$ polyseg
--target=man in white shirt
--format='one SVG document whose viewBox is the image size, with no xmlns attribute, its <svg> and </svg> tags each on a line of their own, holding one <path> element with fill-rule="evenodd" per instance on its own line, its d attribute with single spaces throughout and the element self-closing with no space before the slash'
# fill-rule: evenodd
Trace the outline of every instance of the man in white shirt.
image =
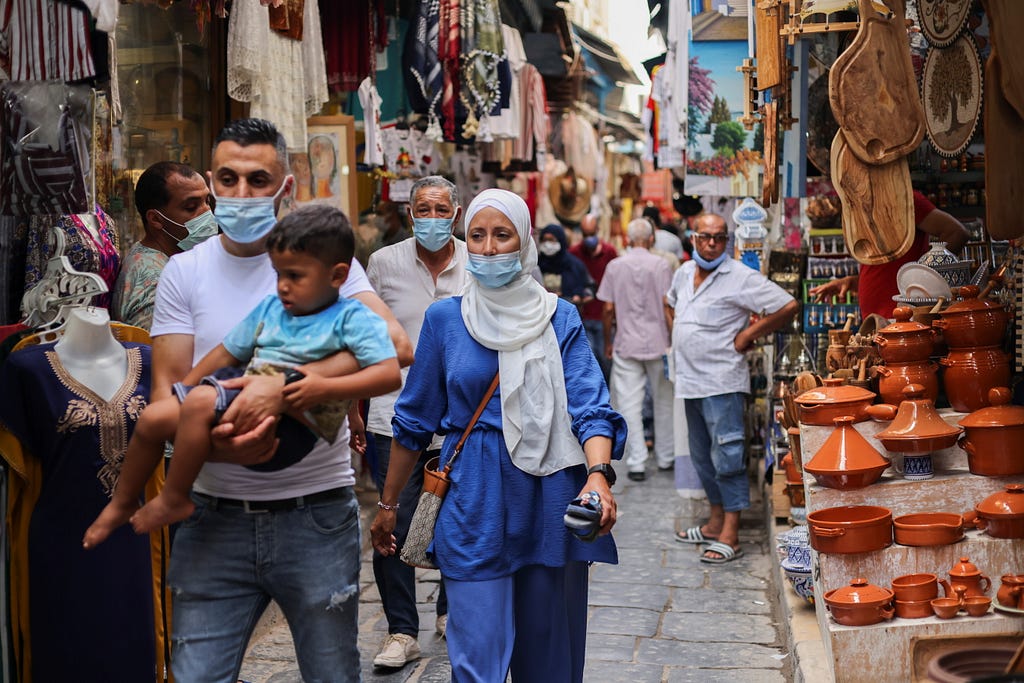
<svg viewBox="0 0 1024 683">
<path fill-rule="evenodd" d="M 710 521 L 675 535 L 683 543 L 710 543 L 700 560 L 719 565 L 743 555 L 738 538 L 740 512 L 749 507 L 749 484 L 746 476 L 744 415 L 746 394 L 750 393 L 750 379 L 745 354 L 759 338 L 780 329 L 794 317 L 799 306 L 790 294 L 758 272 L 727 257 L 728 230 L 724 218 L 707 213 L 697 218 L 694 256 L 676 271 L 665 299 L 667 316 L 674 321 L 673 348 L 676 396 L 684 399 L 691 456 L 711 506 Z M 752 313 L 761 316 L 751 324 Z"/>
<path fill-rule="evenodd" d="M 654 240 L 652 227 L 648 220 L 639 217 L 627 225 L 630 248 L 621 256 L 609 262 L 596 297 L 604 303 L 604 350 L 611 363 L 611 387 L 612 404 L 626 419 L 628 427 L 625 460 L 630 480 L 644 481 L 647 455 L 642 418 L 645 387 L 649 381 L 653 403 L 655 457 L 660 470 L 669 470 L 674 461 L 672 384 L 666 375 L 665 354 L 669 346 L 669 327 L 662 302 L 673 275 L 666 261 L 648 251 Z"/>
<path fill-rule="evenodd" d="M 415 236 L 374 252 L 369 262 L 367 274 L 372 285 L 406 331 L 414 346 L 419 337 L 426 309 L 435 301 L 460 294 L 466 282 L 467 249 L 465 243 L 451 234 L 461 215 L 456 185 L 439 176 L 427 176 L 415 182 L 411 188 L 408 210 Z M 420 649 L 416 641 L 419 629 L 414 568 L 401 561 L 397 553 L 386 557 L 375 550 L 373 560 L 374 575 L 388 623 L 388 635 L 374 658 L 374 666 L 397 668 L 420 657 Z M 378 489 L 382 493 L 390 458 L 394 404 L 401 390 L 371 399 L 366 431 L 373 435 L 377 460 L 376 479 Z M 422 453 L 418 464 L 399 498 L 395 536 L 399 549 L 404 542 L 423 485 L 423 466 L 430 458 L 439 455 L 443 439 L 437 435 L 429 448 Z M 444 636 L 447 620 L 447 603 L 442 582 L 436 608 L 437 612 L 436 631 Z M 402 369 L 403 387 L 407 369 Z"/>
<path fill-rule="evenodd" d="M 347 436 L 343 432 L 333 445 L 321 440 L 301 462 L 277 472 L 261 472 L 241 466 L 265 462 L 275 451 L 274 425 L 281 410 L 282 377 L 234 380 L 245 387 L 214 431 L 214 444 L 223 461 L 205 464 L 193 487 L 194 513 L 176 532 L 168 579 L 173 596 L 172 669 L 177 681 L 235 681 L 254 626 L 271 599 L 279 604 L 290 626 L 303 680 L 358 681 L 359 513 Z M 276 291 L 277 276 L 266 253 L 265 238 L 274 224 L 281 199 L 291 191 L 285 141 L 273 124 L 258 118 L 231 122 L 216 139 L 209 178 L 216 203 L 215 215 L 223 234 L 171 258 L 158 284 L 153 325 L 153 398 L 162 397 L 261 300 Z M 362 268 L 355 260 L 340 295 L 359 299 L 387 320 L 401 362 L 409 364 L 412 350 L 403 331 L 371 288 Z M 311 374 L 301 381 L 322 385 L 336 381 Z"/>
</svg>

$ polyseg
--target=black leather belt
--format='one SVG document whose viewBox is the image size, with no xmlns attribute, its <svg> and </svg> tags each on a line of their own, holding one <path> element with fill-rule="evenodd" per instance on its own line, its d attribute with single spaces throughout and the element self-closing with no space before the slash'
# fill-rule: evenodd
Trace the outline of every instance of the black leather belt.
<svg viewBox="0 0 1024 683">
<path fill-rule="evenodd" d="M 253 501 L 216 497 L 196 492 L 192 494 L 214 509 L 221 508 L 241 508 L 247 513 L 255 513 L 287 511 L 322 502 L 338 501 L 342 499 L 350 487 L 338 487 L 299 497 L 283 499 Z"/>
</svg>

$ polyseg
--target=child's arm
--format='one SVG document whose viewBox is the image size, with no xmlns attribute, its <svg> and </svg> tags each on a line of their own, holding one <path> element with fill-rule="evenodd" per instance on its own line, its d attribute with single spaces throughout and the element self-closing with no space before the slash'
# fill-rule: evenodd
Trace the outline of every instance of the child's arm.
<svg viewBox="0 0 1024 683">
<path fill-rule="evenodd" d="M 360 369 L 350 374 L 337 377 L 325 377 L 312 372 L 313 363 L 301 367 L 302 371 L 306 374 L 306 378 L 284 386 L 283 395 L 289 409 L 305 410 L 328 400 L 360 399 L 379 395 L 393 391 L 401 387 L 401 375 L 397 358 L 392 357 Z M 340 353 L 328 358 L 344 355 Z"/>
<path fill-rule="evenodd" d="M 211 374 L 222 367 L 231 366 L 237 366 L 242 362 L 229 353 L 223 344 L 219 344 L 205 355 L 185 377 L 181 382 L 186 385 L 195 385 L 204 377 Z"/>
</svg>

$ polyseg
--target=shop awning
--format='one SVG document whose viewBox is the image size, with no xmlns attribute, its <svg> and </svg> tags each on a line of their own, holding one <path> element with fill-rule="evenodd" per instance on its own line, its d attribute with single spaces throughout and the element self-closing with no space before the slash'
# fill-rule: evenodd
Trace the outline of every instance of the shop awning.
<svg viewBox="0 0 1024 683">
<path fill-rule="evenodd" d="M 599 67 L 613 82 L 627 84 L 642 85 L 632 66 L 616 45 L 573 23 L 572 31 L 582 51 L 588 53 Z"/>
</svg>

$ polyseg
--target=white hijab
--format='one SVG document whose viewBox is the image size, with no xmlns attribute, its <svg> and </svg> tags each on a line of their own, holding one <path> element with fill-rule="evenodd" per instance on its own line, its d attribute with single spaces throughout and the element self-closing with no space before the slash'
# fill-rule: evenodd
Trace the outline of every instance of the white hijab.
<svg viewBox="0 0 1024 683">
<path fill-rule="evenodd" d="M 471 275 L 463 292 L 461 314 L 470 335 L 484 347 L 498 351 L 501 395 L 503 435 L 513 463 L 522 470 L 532 475 L 543 476 L 586 461 L 580 443 L 573 433 L 568 412 L 564 373 L 559 344 L 550 322 L 557 305 L 557 296 L 545 290 L 532 276 L 537 260 L 529 210 L 522 198 L 510 191 L 489 189 L 478 194 L 468 207 L 465 219 L 467 235 L 476 212 L 484 208 L 493 208 L 502 212 L 516 227 L 520 240 L 520 261 L 523 269 L 509 284 L 498 288 L 485 288 Z"/>
</svg>

